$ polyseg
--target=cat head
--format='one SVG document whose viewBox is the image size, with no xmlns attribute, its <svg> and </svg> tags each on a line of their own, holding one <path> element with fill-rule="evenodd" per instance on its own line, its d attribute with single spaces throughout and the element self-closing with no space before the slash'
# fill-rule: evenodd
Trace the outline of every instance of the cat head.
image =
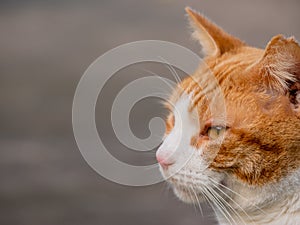
<svg viewBox="0 0 300 225">
<path fill-rule="evenodd" d="M 168 106 L 170 113 L 166 121 L 166 132 L 164 140 L 157 153 L 157 159 L 160 164 L 161 172 L 171 184 L 177 196 L 184 201 L 193 202 L 213 196 L 212 191 L 216 190 L 223 190 L 221 194 L 234 199 L 246 207 L 248 203 L 238 195 L 246 195 L 249 204 L 253 204 L 263 203 L 271 199 L 270 195 L 280 190 L 286 192 L 284 185 L 289 185 L 289 191 L 297 190 L 299 186 L 300 150 L 300 47 L 294 38 L 285 38 L 280 35 L 273 37 L 264 49 L 252 48 L 242 41 L 230 35 L 201 15 L 187 7 L 187 12 L 194 30 L 193 37 L 197 39 L 202 46 L 205 56 L 197 71 L 179 84 L 170 98 Z"/>
</svg>

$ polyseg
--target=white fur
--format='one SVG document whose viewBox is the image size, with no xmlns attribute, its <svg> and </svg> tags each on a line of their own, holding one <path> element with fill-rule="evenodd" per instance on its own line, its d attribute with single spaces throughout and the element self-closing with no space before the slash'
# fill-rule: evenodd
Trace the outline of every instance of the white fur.
<svg viewBox="0 0 300 225">
<path fill-rule="evenodd" d="M 196 151 L 190 145 L 190 138 L 197 133 L 198 127 L 196 118 L 191 117 L 190 113 L 188 111 L 190 100 L 190 96 L 184 95 L 178 100 L 175 106 L 174 112 L 175 122 L 174 126 L 171 132 L 165 137 L 164 141 L 158 150 L 156 154 L 161 155 L 167 156 L 168 161 L 177 161 L 171 168 L 166 171 L 162 171 L 165 176 L 168 177 L 175 174 L 179 170 L 186 164 Z"/>
<path fill-rule="evenodd" d="M 161 168 L 161 171 L 165 178 L 171 183 L 176 195 L 183 201 L 198 204 L 208 198 L 213 203 L 216 215 L 221 225 L 237 224 L 254 225 L 295 225 L 300 224 L 300 170 L 292 173 L 289 176 L 277 183 L 270 184 L 260 187 L 249 186 L 230 175 L 210 170 L 207 166 L 207 162 L 201 158 L 202 148 L 196 149 L 190 145 L 191 138 L 199 133 L 199 126 L 198 117 L 194 115 L 197 112 L 188 112 L 190 101 L 190 97 L 184 94 L 175 105 L 175 126 L 166 138 L 156 154 L 167 154 L 175 163 L 166 169 Z M 222 197 L 224 199 L 223 206 L 217 203 Z M 228 213 L 224 212 L 225 207 Z M 204 197 L 203 193 L 207 194 Z M 213 193 L 216 198 L 213 198 Z M 220 195 L 216 196 L 216 193 Z"/>
</svg>

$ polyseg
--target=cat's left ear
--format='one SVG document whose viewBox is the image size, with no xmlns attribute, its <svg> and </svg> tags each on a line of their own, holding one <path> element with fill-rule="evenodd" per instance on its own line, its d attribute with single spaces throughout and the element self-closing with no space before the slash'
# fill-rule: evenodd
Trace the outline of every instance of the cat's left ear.
<svg viewBox="0 0 300 225">
<path fill-rule="evenodd" d="M 287 94 L 288 94 L 291 102 L 296 108 L 300 108 L 300 46 L 293 37 L 289 38 L 284 38 L 281 34 L 272 38 L 268 44 L 265 50 L 262 58 L 258 64 L 259 73 L 264 79 L 273 89 L 282 90 Z"/>
<path fill-rule="evenodd" d="M 190 23 L 194 31 L 193 37 L 199 41 L 203 49 L 205 56 L 211 57 L 210 56 L 214 57 L 219 56 L 227 52 L 245 45 L 242 41 L 237 38 L 232 36 L 224 31 L 224 30 L 213 23 L 203 16 L 187 6 L 185 9 L 189 17 Z"/>
</svg>

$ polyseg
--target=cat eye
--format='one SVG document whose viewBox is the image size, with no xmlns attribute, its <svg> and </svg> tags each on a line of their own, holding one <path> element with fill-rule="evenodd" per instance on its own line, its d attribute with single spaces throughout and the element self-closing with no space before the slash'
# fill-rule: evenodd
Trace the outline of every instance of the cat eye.
<svg viewBox="0 0 300 225">
<path fill-rule="evenodd" d="M 212 140 L 214 140 L 220 137 L 224 136 L 226 129 L 226 127 L 220 126 L 211 126 L 213 127 L 209 127 L 207 131 L 207 136 Z"/>
</svg>

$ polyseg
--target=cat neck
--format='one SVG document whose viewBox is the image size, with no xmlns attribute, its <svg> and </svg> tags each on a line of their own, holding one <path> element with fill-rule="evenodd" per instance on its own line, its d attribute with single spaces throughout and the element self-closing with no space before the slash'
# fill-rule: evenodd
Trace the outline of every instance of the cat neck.
<svg viewBox="0 0 300 225">
<path fill-rule="evenodd" d="M 232 221 L 237 221 L 237 224 L 252 225 L 258 225 L 256 224 L 265 225 L 295 225 L 299 223 L 300 219 L 300 202 L 299 193 L 295 194 L 279 201 L 275 204 L 259 209 L 253 211 L 237 212 L 239 214 L 232 213 L 232 215 L 227 215 L 227 218 L 231 218 L 231 222 L 228 222 L 228 219 L 225 218 L 224 215 L 217 213 L 217 217 L 220 225 L 229 225 L 235 223 Z"/>
<path fill-rule="evenodd" d="M 228 211 L 231 216 L 227 215 L 227 220 L 223 213 L 216 213 L 220 225 L 228 225 L 233 223 L 233 221 L 239 222 L 236 224 L 254 225 L 258 224 L 263 225 L 292 225 L 299 224 L 300 218 L 300 169 L 278 183 L 265 186 L 262 188 L 250 188 L 244 185 L 233 182 L 231 185 L 235 186 L 234 190 L 238 191 L 239 195 L 232 196 L 231 207 Z M 233 218 L 231 222 L 228 222 L 228 218 Z"/>
</svg>

